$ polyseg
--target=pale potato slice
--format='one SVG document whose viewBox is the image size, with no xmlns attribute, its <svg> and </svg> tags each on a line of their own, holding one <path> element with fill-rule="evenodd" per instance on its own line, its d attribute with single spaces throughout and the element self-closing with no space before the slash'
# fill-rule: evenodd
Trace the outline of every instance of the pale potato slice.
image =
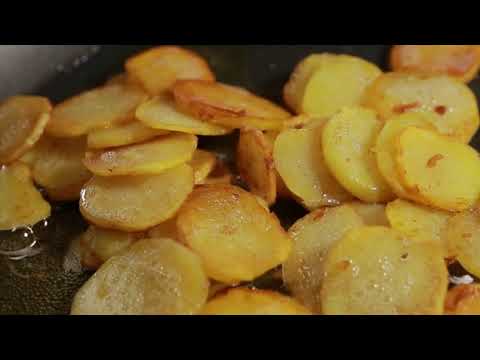
<svg viewBox="0 0 480 360">
<path fill-rule="evenodd" d="M 90 150 L 86 152 L 84 162 L 85 166 L 93 173 L 100 176 L 142 175 L 151 174 L 157 174 L 191 160 L 197 146 L 197 140 L 196 136 L 188 134 L 171 134 L 143 143 L 117 148 L 101 150 Z"/>
<path fill-rule="evenodd" d="M 250 281 L 274 268 L 286 260 L 291 249 L 291 240 L 281 226 L 277 218 L 260 204 L 254 195 L 238 187 L 230 185 L 202 185 L 195 189 L 178 214 L 177 226 L 180 239 L 202 258 L 207 273 L 210 278 L 228 284 L 233 284 L 243 281 Z"/>
<path fill-rule="evenodd" d="M 192 168 L 185 163 L 177 167 L 167 170 L 157 175 L 102 177 L 95 176 L 85 185 L 81 192 L 80 205 L 80 210 L 83 216 L 90 222 L 100 227 L 130 232 L 143 231 L 155 226 L 173 217 L 177 212 L 192 190 L 194 182 Z"/>
<path fill-rule="evenodd" d="M 464 84 L 453 78 L 444 76 L 432 77 L 424 77 L 401 73 L 388 73 L 379 77 L 369 88 L 365 97 L 364 104 L 376 110 L 382 119 L 387 120 L 394 116 L 407 112 L 423 113 L 440 134 L 449 136 L 460 142 L 468 143 L 478 129 L 480 121 L 477 103 L 474 93 Z"/>
<path fill-rule="evenodd" d="M 262 130 L 273 130 L 282 128 L 285 120 L 290 117 L 289 113 L 277 105 L 265 99 L 261 98 L 242 88 L 232 86 L 219 83 L 215 83 L 203 81 L 187 81 L 178 81 L 173 88 L 174 97 L 177 104 L 182 110 L 202 120 L 218 125 L 234 128 L 252 127 Z"/>
<path fill-rule="evenodd" d="M 414 127 L 409 127 L 396 138 L 395 155 L 395 161 L 402 185 L 417 202 L 444 210 L 461 211 L 472 207 L 480 195 L 480 159 L 478 153 L 470 146 L 455 142 L 434 132 Z"/>
<path fill-rule="evenodd" d="M 349 314 L 358 315 L 382 315 L 386 314 L 411 315 L 425 315 L 442 314 L 448 283 L 448 274 L 441 249 L 431 243 L 419 243 L 406 240 L 401 233 L 386 227 L 365 227 L 352 230 L 342 239 L 334 244 L 328 252 L 325 262 L 325 274 L 321 291 L 322 311 L 327 315 Z"/>
<path fill-rule="evenodd" d="M 140 122 L 135 121 L 125 124 L 121 124 L 110 128 L 94 130 L 88 134 L 87 139 L 88 148 L 95 149 L 99 149 L 122 146 L 140 143 L 146 141 L 147 141 L 159 136 L 168 134 L 170 132 L 163 130 L 157 130 L 146 126 Z"/>
<path fill-rule="evenodd" d="M 185 247 L 170 239 L 160 239 L 146 239 L 138 241 L 119 254 L 109 259 L 83 286 L 77 293 L 74 298 L 71 310 L 71 315 L 192 315 L 200 311 L 206 302 L 209 289 L 209 283 L 201 264 L 199 257 Z"/>
<path fill-rule="evenodd" d="M 254 129 L 241 129 L 237 149 L 237 168 L 240 174 L 241 178 L 245 181 L 249 188 L 250 192 L 264 199 L 268 205 L 272 205 L 276 199 L 276 188 L 277 182 L 273 157 L 273 148 L 260 130 Z"/>
<path fill-rule="evenodd" d="M 84 137 L 67 139 L 60 139 L 43 136 L 32 150 L 32 173 L 34 181 L 45 189 L 50 199 L 57 201 L 69 201 L 78 200 L 80 196 L 80 191 L 84 184 L 90 179 L 92 175 L 82 162 L 86 148 L 86 142 Z"/>
<path fill-rule="evenodd" d="M 142 91 L 135 87 L 116 85 L 112 85 L 94 89 L 83 93 L 67 100 L 59 105 L 55 106 L 51 114 L 51 118 L 46 128 L 46 133 L 51 136 L 58 137 L 74 137 L 84 135 L 94 130 L 110 127 L 119 124 L 124 123 L 132 119 L 136 108 L 147 99 L 147 95 Z"/>
<path fill-rule="evenodd" d="M 149 230 L 147 234 L 149 238 L 169 238 L 175 240 L 179 240 L 177 228 L 177 217 L 173 217 L 157 225 Z"/>
<path fill-rule="evenodd" d="M 43 199 L 41 194 L 35 187 L 30 176 L 30 172 L 27 166 L 22 163 L 18 162 L 7 166 L 0 166 L 0 231 L 32 226 L 44 219 L 50 217 L 51 208 L 49 204 Z"/>
<path fill-rule="evenodd" d="M 325 53 L 310 55 L 297 65 L 284 89 L 284 101 L 298 114 L 305 113 L 321 117 L 330 117 L 345 106 L 359 105 L 366 89 L 382 72 L 377 66 L 362 59 L 347 55 L 337 55 Z"/>
<path fill-rule="evenodd" d="M 387 217 L 386 210 L 386 205 L 382 204 L 364 203 L 360 201 L 354 201 L 346 204 L 353 208 L 367 226 L 389 226 L 390 224 Z"/>
<path fill-rule="evenodd" d="M 248 289 L 249 288 L 235 288 L 229 290 L 225 293 L 218 296 L 209 301 L 199 314 L 203 315 L 312 315 L 310 311 L 291 298 L 272 291 Z"/>
<path fill-rule="evenodd" d="M 217 161 L 216 155 L 210 152 L 203 150 L 197 149 L 194 153 L 192 158 L 188 164 L 193 168 L 195 181 L 196 185 L 204 183 L 205 180 L 215 168 Z"/>
<path fill-rule="evenodd" d="M 194 135 L 213 136 L 225 135 L 233 131 L 233 129 L 209 123 L 182 112 L 177 109 L 173 101 L 168 96 L 155 97 L 139 106 L 136 112 L 136 118 L 147 126 L 154 129 L 173 131 L 194 134 Z"/>
<path fill-rule="evenodd" d="M 393 71 L 398 72 L 404 72 L 423 75 L 446 75 L 454 77 L 464 82 L 469 82 L 477 75 L 480 64 L 480 47 L 477 45 L 395 45 L 392 49 L 390 55 L 390 64 Z"/>
<path fill-rule="evenodd" d="M 28 151 L 41 137 L 50 119 L 50 114 L 52 107 L 49 100 L 43 97 L 31 96 L 13 96 L 0 103 L 0 164 L 8 164 L 18 159 Z"/>
<path fill-rule="evenodd" d="M 462 285 L 456 286 L 448 291 L 445 303 L 445 315 L 480 315 L 480 284 L 469 284 L 467 285 Z"/>
<path fill-rule="evenodd" d="M 125 64 L 126 72 L 136 80 L 152 95 L 160 94 L 170 89 L 177 80 L 186 79 L 196 79 L 208 81 L 215 81 L 215 76 L 204 59 L 193 51 L 178 47 L 172 46 L 162 46 L 153 48 L 129 58 Z"/>
<path fill-rule="evenodd" d="M 347 205 L 338 207 L 318 209 L 299 220 L 289 229 L 289 234 L 293 241 L 293 248 L 288 259 L 283 265 L 283 278 L 286 285 L 296 299 L 317 314 L 321 314 L 321 306 L 320 291 L 324 274 L 324 261 L 329 248 L 349 231 L 365 225 L 362 219 L 353 208 Z"/>
<path fill-rule="evenodd" d="M 319 126 L 311 129 L 294 129 L 283 131 L 277 138 L 274 145 L 273 155 L 276 169 L 290 192 L 300 199 L 302 204 L 312 209 L 321 207 L 327 205 L 338 205 L 343 202 L 354 199 L 337 181 L 330 173 L 326 165 L 322 149 L 322 136 L 323 126 Z"/>
<path fill-rule="evenodd" d="M 385 202 L 394 198 L 394 194 L 379 172 L 375 157 L 374 148 L 377 137 L 382 127 L 382 123 L 378 120 L 374 111 L 359 107 L 344 108 L 327 122 L 322 133 L 322 146 L 326 165 L 341 185 L 355 196 L 365 202 Z"/>
</svg>

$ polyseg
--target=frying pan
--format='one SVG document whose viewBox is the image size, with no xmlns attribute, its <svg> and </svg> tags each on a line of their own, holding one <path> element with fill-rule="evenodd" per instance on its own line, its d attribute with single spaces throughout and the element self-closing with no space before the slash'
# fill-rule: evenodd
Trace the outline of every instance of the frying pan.
<svg viewBox="0 0 480 360">
<path fill-rule="evenodd" d="M 32 233 L 24 229 L 13 232 L 0 232 L 0 251 L 15 250 L 37 242 L 32 249 L 41 251 L 35 256 L 14 260 L 10 257 L 0 256 L 0 314 L 43 314 L 54 315 L 69 314 L 73 295 L 92 273 L 82 271 L 69 249 L 72 240 L 87 228 L 79 213 L 77 204 L 54 204 L 51 218 L 45 223 L 37 224 Z M 126 58 L 151 46 L 123 45 L 18 45 L 0 45 L 0 98 L 18 94 L 33 94 L 46 96 L 54 102 L 59 102 L 82 91 L 102 84 L 108 77 L 121 72 Z M 375 63 L 386 70 L 389 45 L 334 45 L 262 46 L 258 45 L 240 46 L 193 46 L 187 46 L 196 51 L 207 59 L 221 82 L 242 86 L 277 103 L 282 103 L 281 91 L 295 65 L 304 57 L 315 52 L 345 53 L 358 56 Z M 304 214 L 304 210 L 294 202 L 283 201 L 275 205 L 274 210 L 286 228 Z M 224 138 L 203 140 L 200 146 L 230 155 L 236 139 L 232 136 Z M 280 286 L 267 276 L 256 281 L 258 287 L 276 287 Z M 476 95 L 480 97 L 480 78 L 470 84 Z M 480 149 L 480 137 L 476 136 L 472 142 L 475 147 Z"/>
</svg>

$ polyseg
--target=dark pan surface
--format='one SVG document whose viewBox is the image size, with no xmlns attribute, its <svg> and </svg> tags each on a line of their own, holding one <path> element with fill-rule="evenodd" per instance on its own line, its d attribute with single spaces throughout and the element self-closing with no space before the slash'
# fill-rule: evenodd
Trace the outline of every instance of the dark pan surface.
<svg viewBox="0 0 480 360">
<path fill-rule="evenodd" d="M 37 256 L 16 261 L 0 256 L 0 314 L 68 314 L 74 293 L 91 274 L 79 271 L 75 261 L 65 261 L 70 243 L 86 227 L 77 210 L 77 204 L 57 205 L 47 225 L 39 224 L 35 230 L 36 238 L 41 245 L 43 251 Z M 131 45 L 79 45 L 57 46 L 44 45 L 40 46 L 0 46 L 0 98 L 24 92 L 46 96 L 56 102 L 103 83 L 108 77 L 121 72 L 124 60 L 129 56 L 148 47 Z M 257 46 L 186 46 L 194 49 L 207 59 L 217 75 L 219 81 L 242 86 L 260 95 L 282 104 L 281 91 L 295 65 L 304 57 L 315 52 L 345 53 L 358 56 L 373 62 L 386 69 L 386 61 L 389 45 L 361 45 Z M 293 202 L 282 202 L 273 207 L 286 227 L 305 212 Z M 24 230 L 13 233 L 0 232 L 0 250 L 10 250 L 30 244 L 32 238 L 23 239 Z M 223 152 L 229 153 L 235 141 L 235 136 L 222 139 L 202 141 L 201 146 Z M 480 97 L 480 80 L 476 79 L 471 86 Z M 270 286 L 272 282 L 267 279 L 259 282 L 259 286 Z M 472 143 L 478 148 L 480 139 L 477 135 Z"/>
</svg>

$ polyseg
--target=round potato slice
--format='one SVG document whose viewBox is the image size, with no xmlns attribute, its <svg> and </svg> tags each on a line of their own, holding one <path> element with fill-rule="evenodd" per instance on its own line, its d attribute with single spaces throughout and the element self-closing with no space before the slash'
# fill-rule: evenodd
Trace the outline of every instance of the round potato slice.
<svg viewBox="0 0 480 360">
<path fill-rule="evenodd" d="M 289 229 L 289 234 L 293 241 L 293 247 L 288 259 L 283 265 L 283 279 L 288 288 L 292 292 L 293 296 L 315 313 L 321 314 L 321 306 L 320 291 L 324 274 L 324 261 L 329 248 L 349 231 L 356 228 L 364 226 L 364 222 L 351 206 L 344 205 L 339 207 L 318 209 L 299 220 Z"/>
<path fill-rule="evenodd" d="M 480 284 L 469 284 L 467 285 L 460 285 L 453 288 L 448 291 L 445 303 L 445 315 L 480 315 Z"/>
<path fill-rule="evenodd" d="M 243 281 L 250 281 L 274 268 L 286 260 L 291 249 L 291 240 L 281 226 L 276 216 L 263 207 L 254 195 L 238 187 L 229 185 L 202 185 L 195 189 L 178 214 L 177 225 L 180 239 L 202 258 L 207 273 L 210 278 L 228 284 L 233 284 Z"/>
<path fill-rule="evenodd" d="M 193 167 L 195 182 L 196 185 L 204 183 L 205 180 L 214 169 L 216 165 L 217 161 L 216 155 L 210 152 L 203 150 L 197 149 L 194 153 L 192 158 L 188 164 Z"/>
<path fill-rule="evenodd" d="M 259 97 L 244 89 L 219 83 L 215 83 L 203 81 L 190 81 L 178 81 L 173 88 L 174 97 L 176 102 L 179 107 L 188 113 L 202 120 L 218 125 L 234 128 L 252 127 L 262 130 L 273 130 L 282 128 L 285 120 L 290 117 L 289 113 L 280 107 L 265 99 Z"/>
<path fill-rule="evenodd" d="M 347 205 L 353 208 L 367 226 L 390 226 L 386 213 L 386 206 L 383 204 L 379 204 L 365 203 L 358 201 L 354 201 L 346 204 Z"/>
<path fill-rule="evenodd" d="M 480 121 L 477 103 L 475 96 L 468 86 L 453 78 L 445 76 L 433 77 L 423 77 L 400 73 L 388 73 L 379 77 L 369 88 L 365 97 L 364 104 L 376 110 L 382 119 L 387 120 L 394 116 L 407 112 L 423 113 L 436 129 L 440 133 L 461 142 L 468 143 L 478 129 Z"/>
<path fill-rule="evenodd" d="M 310 55 L 297 65 L 284 89 L 284 101 L 298 114 L 305 113 L 322 117 L 330 117 L 345 106 L 359 105 L 366 89 L 382 72 L 377 66 L 362 59 L 347 55 L 338 55 L 325 53 Z"/>
<path fill-rule="evenodd" d="M 167 238 L 177 240 L 179 240 L 177 228 L 177 217 L 173 217 L 165 221 L 148 230 L 148 238 Z"/>
<path fill-rule="evenodd" d="M 245 288 L 234 288 L 225 293 L 220 295 L 209 301 L 199 314 L 204 315 L 312 315 L 310 311 L 291 298 L 272 291 L 260 290 L 256 290 Z"/>
<path fill-rule="evenodd" d="M 128 59 L 125 65 L 128 74 L 141 84 L 151 95 L 155 95 L 160 94 L 170 89 L 177 80 L 186 79 L 198 79 L 208 81 L 215 81 L 215 76 L 204 59 L 194 52 L 183 48 L 172 46 L 160 46 L 148 50 Z"/>
<path fill-rule="evenodd" d="M 155 226 L 173 217 L 187 198 L 193 188 L 193 169 L 185 163 L 177 167 L 167 170 L 157 175 L 102 177 L 94 176 L 84 187 L 81 192 L 80 209 L 83 216 L 92 223 L 100 227 L 130 232 L 143 231 Z"/>
<path fill-rule="evenodd" d="M 328 315 L 369 315 L 397 314 L 402 315 L 425 315 L 442 314 L 448 285 L 448 274 L 441 250 L 434 244 L 407 241 L 398 231 L 384 227 L 363 227 L 351 231 L 341 240 L 332 246 L 327 255 L 325 262 L 325 273 L 321 295 L 323 312 Z"/>
<path fill-rule="evenodd" d="M 50 112 L 52 107 L 48 99 L 42 97 L 30 96 L 15 96 L 7 99 L 0 104 L 0 164 L 8 164 L 18 159 L 30 149 L 40 138 L 50 119 Z"/>
<path fill-rule="evenodd" d="M 322 136 L 322 145 L 326 164 L 340 184 L 356 197 L 366 202 L 385 202 L 394 198 L 394 194 L 379 172 L 373 150 L 377 137 L 382 127 L 382 123 L 378 120 L 374 111 L 359 107 L 352 107 L 343 109 L 328 121 L 324 128 Z"/>
<path fill-rule="evenodd" d="M 431 131 L 414 127 L 408 127 L 397 137 L 395 147 L 395 161 L 400 178 L 402 184 L 416 202 L 441 209 L 453 211 L 460 211 L 465 210 L 473 206 L 480 196 L 480 159 L 478 153 L 470 146 L 452 141 L 448 138 Z"/>
<path fill-rule="evenodd" d="M 277 182 L 273 158 L 273 149 L 271 145 L 266 139 L 264 135 L 260 130 L 254 129 L 241 129 L 237 149 L 237 167 L 241 177 L 247 184 L 251 192 L 265 200 L 268 205 L 272 205 L 276 199 L 276 188 Z"/>
<path fill-rule="evenodd" d="M 189 315 L 196 314 L 204 305 L 207 299 L 209 288 L 209 282 L 204 272 L 199 257 L 186 248 L 171 239 L 157 239 L 140 240 L 121 253 L 109 259 L 85 284 L 76 294 L 71 309 L 71 315 Z"/>
<path fill-rule="evenodd" d="M 90 150 L 86 152 L 84 162 L 85 166 L 93 173 L 100 176 L 136 175 L 157 174 L 191 160 L 198 144 L 196 136 L 188 134 L 172 134 L 144 143 L 111 149 L 99 150 Z"/>
<path fill-rule="evenodd" d="M 51 114 L 51 118 L 46 128 L 46 133 L 51 136 L 56 137 L 75 137 L 84 135 L 94 130 L 110 127 L 131 120 L 138 105 L 147 100 L 147 95 L 136 87 L 115 85 L 111 85 L 94 89 L 86 92 L 67 100 L 59 105 L 55 106 Z"/>
</svg>

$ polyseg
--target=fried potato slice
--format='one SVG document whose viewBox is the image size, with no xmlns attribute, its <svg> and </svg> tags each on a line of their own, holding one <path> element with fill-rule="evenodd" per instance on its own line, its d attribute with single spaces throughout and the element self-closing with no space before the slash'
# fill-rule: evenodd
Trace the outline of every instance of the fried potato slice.
<svg viewBox="0 0 480 360">
<path fill-rule="evenodd" d="M 321 292 L 322 310 L 326 315 L 347 314 L 359 315 L 366 314 L 430 315 L 442 314 L 448 283 L 448 274 L 441 249 L 431 243 L 419 243 L 406 240 L 401 233 L 387 227 L 365 227 L 352 230 L 342 239 L 334 244 L 327 254 L 324 267 L 325 273 Z"/>
<path fill-rule="evenodd" d="M 322 136 L 322 146 L 326 165 L 340 184 L 352 194 L 365 202 L 385 202 L 394 198 L 394 194 L 379 172 L 373 150 L 378 135 L 382 127 L 382 123 L 378 120 L 374 111 L 359 107 L 344 108 L 327 122 L 324 128 Z"/>
<path fill-rule="evenodd" d="M 143 88 L 140 82 L 131 75 L 125 72 L 113 76 L 108 79 L 105 83 L 104 86 L 118 85 L 125 86 L 135 86 Z"/>
<path fill-rule="evenodd" d="M 265 99 L 261 98 L 246 90 L 241 88 L 223 84 L 203 81 L 187 81 L 178 81 L 173 88 L 174 97 L 177 105 L 184 111 L 202 120 L 208 121 L 213 124 L 234 128 L 252 127 L 262 130 L 273 130 L 282 128 L 285 120 L 290 117 L 289 113 L 277 105 Z"/>
<path fill-rule="evenodd" d="M 327 205 L 338 205 L 343 202 L 354 199 L 337 181 L 330 173 L 325 163 L 324 155 L 322 149 L 322 139 L 323 125 L 310 129 L 294 129 L 283 131 L 277 138 L 274 145 L 273 155 L 276 169 L 290 192 L 300 199 L 303 205 L 311 209 L 318 208 Z"/>
<path fill-rule="evenodd" d="M 393 71 L 398 72 L 404 72 L 416 74 L 433 76 L 438 75 L 446 75 L 457 78 L 461 81 L 466 83 L 470 81 L 477 75 L 480 65 L 480 49 L 479 45 L 396 45 L 391 49 L 390 56 L 390 64 Z"/>
<path fill-rule="evenodd" d="M 173 217 L 187 198 L 193 188 L 193 170 L 189 165 L 183 164 L 177 167 L 167 170 L 157 175 L 102 177 L 94 176 L 84 187 L 81 192 L 80 205 L 80 210 L 83 216 L 90 222 L 100 227 L 130 232 L 143 231 L 153 227 Z"/>
<path fill-rule="evenodd" d="M 0 103 L 0 164 L 8 164 L 18 159 L 28 151 L 41 137 L 50 119 L 50 114 L 52 107 L 50 101 L 44 97 L 30 96 L 13 96 Z"/>
<path fill-rule="evenodd" d="M 137 144 L 118 148 L 101 150 L 90 150 L 86 152 L 84 162 L 85 166 L 93 173 L 100 176 L 142 175 L 151 174 L 157 174 L 191 160 L 198 144 L 196 136 L 188 134 L 171 134 L 141 144 Z"/>
<path fill-rule="evenodd" d="M 217 158 L 215 154 L 208 151 L 197 149 L 194 153 L 192 158 L 188 164 L 193 168 L 195 181 L 196 185 L 204 183 L 205 180 L 215 168 L 217 162 Z"/>
<path fill-rule="evenodd" d="M 288 106 L 298 114 L 304 113 L 322 117 L 330 117 L 345 106 L 359 105 L 366 89 L 382 72 L 377 66 L 360 58 L 348 55 L 325 54 L 314 54 L 307 57 L 298 64 L 284 88 L 284 99 Z"/>
<path fill-rule="evenodd" d="M 241 129 L 237 149 L 237 167 L 241 177 L 248 185 L 250 192 L 265 200 L 268 205 L 275 203 L 276 197 L 276 188 L 277 182 L 273 157 L 273 149 L 271 145 L 265 137 L 262 131 L 255 129 Z"/>
<path fill-rule="evenodd" d="M 460 285 L 456 286 L 448 291 L 445 303 L 445 315 L 480 315 L 480 284 L 467 284 L 465 285 Z"/>
<path fill-rule="evenodd" d="M 216 136 L 228 134 L 233 131 L 233 129 L 209 123 L 182 112 L 177 109 L 173 101 L 166 96 L 155 97 L 139 106 L 136 112 L 136 118 L 147 126 L 154 129 L 180 132 L 206 136 Z"/>
<path fill-rule="evenodd" d="M 229 290 L 225 293 L 218 296 L 209 301 L 199 314 L 204 315 L 312 315 L 311 312 L 293 299 L 276 292 L 264 290 L 257 290 L 245 288 L 235 288 Z"/>
<path fill-rule="evenodd" d="M 386 205 L 382 204 L 365 203 L 360 201 L 355 201 L 345 204 L 353 208 L 367 226 L 390 226 L 387 216 L 386 211 Z"/>
<path fill-rule="evenodd" d="M 283 279 L 288 289 L 292 292 L 293 296 L 315 313 L 321 314 L 321 306 L 320 291 L 324 274 L 324 263 L 325 257 L 330 247 L 352 229 L 364 226 L 364 222 L 352 207 L 344 205 L 339 207 L 318 209 L 299 220 L 290 228 L 288 232 L 293 241 L 293 247 L 288 259 L 283 265 Z"/>
<path fill-rule="evenodd" d="M 50 217 L 51 208 L 49 204 L 43 199 L 41 194 L 35 187 L 32 181 L 28 167 L 20 162 L 16 162 L 8 166 L 0 166 L 0 231 L 13 229 L 23 227 L 32 226 L 44 219 Z"/>
<path fill-rule="evenodd" d="M 201 264 L 199 257 L 185 247 L 170 239 L 160 239 L 146 239 L 138 241 L 119 254 L 109 259 L 83 286 L 77 293 L 74 298 L 71 310 L 71 315 L 192 315 L 200 311 L 206 302 L 209 289 L 209 283 Z"/>
<path fill-rule="evenodd" d="M 177 217 L 173 217 L 163 222 L 148 230 L 148 238 L 167 238 L 179 241 L 178 231 L 177 230 Z"/>
<path fill-rule="evenodd" d="M 46 133 L 51 136 L 56 137 L 75 137 L 84 135 L 94 130 L 105 128 L 124 123 L 132 119 L 136 108 L 147 99 L 147 95 L 136 87 L 113 85 L 98 88 L 88 91 L 67 100 L 59 105 L 55 106 L 51 114 L 51 118 L 46 128 Z"/>
<path fill-rule="evenodd" d="M 193 51 L 178 47 L 172 46 L 161 46 L 153 48 L 129 58 L 126 62 L 125 67 L 128 74 L 133 77 L 136 81 L 140 82 L 150 95 L 158 95 L 170 89 L 177 80 L 188 79 L 195 79 L 215 82 L 215 77 L 208 64 L 204 59 Z"/>
<path fill-rule="evenodd" d="M 424 114 L 428 120 L 434 125 L 438 132 L 444 135 L 449 136 L 460 142 L 468 143 L 478 129 L 480 121 L 477 103 L 474 93 L 464 84 L 453 78 L 444 76 L 434 77 L 423 77 L 401 73 L 388 73 L 379 77 L 367 90 L 364 103 L 366 106 L 376 110 L 382 119 L 387 120 L 394 116 L 407 112 L 412 112 Z"/>
<path fill-rule="evenodd" d="M 276 197 L 285 199 L 296 198 L 288 188 L 283 180 L 275 166 L 275 160 L 273 164 L 276 181 Z M 264 137 L 266 141 L 268 141 L 272 150 L 272 157 L 273 155 L 273 150 L 276 139 L 281 132 L 271 130 L 273 131 L 264 131 Z M 307 118 L 302 116 L 298 117 Z"/>
<path fill-rule="evenodd" d="M 227 184 L 232 184 L 234 176 L 229 168 L 223 161 L 217 160 L 217 163 L 214 169 L 204 181 L 203 183 L 204 185 Z"/>
<path fill-rule="evenodd" d="M 201 257 L 208 276 L 214 280 L 228 284 L 235 284 L 242 281 L 250 281 L 274 268 L 286 260 L 291 249 L 291 240 L 281 226 L 276 216 L 263 207 L 254 195 L 238 187 L 230 185 L 203 185 L 196 188 L 182 207 L 178 215 L 177 225 L 180 239 Z"/>
<path fill-rule="evenodd" d="M 448 138 L 434 132 L 414 127 L 407 127 L 397 138 L 395 149 L 395 160 L 401 183 L 414 199 L 422 204 L 450 211 L 461 211 L 472 207 L 480 195 L 480 159 L 478 153 L 470 146 L 452 141 Z"/>
</svg>

